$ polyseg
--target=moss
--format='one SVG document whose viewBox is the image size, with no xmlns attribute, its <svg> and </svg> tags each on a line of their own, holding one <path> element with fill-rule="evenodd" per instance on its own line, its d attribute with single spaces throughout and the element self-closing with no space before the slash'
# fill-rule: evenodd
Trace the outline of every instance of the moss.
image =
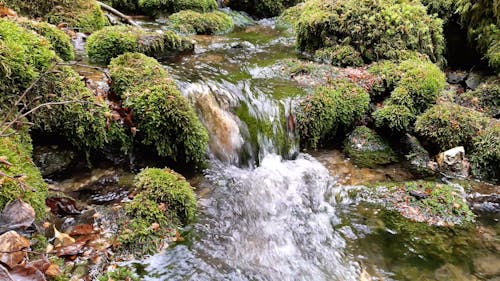
<svg viewBox="0 0 500 281">
<path fill-rule="evenodd" d="M 496 121 L 487 128 L 479 133 L 479 135 L 473 139 L 473 150 L 470 158 L 473 175 L 481 179 L 489 180 L 498 183 L 500 182 L 500 122 Z"/>
<path fill-rule="evenodd" d="M 187 100 L 178 91 L 175 84 L 161 67 L 158 62 L 141 54 L 125 54 L 112 60 L 110 67 L 110 74 L 114 81 L 113 87 L 124 100 L 124 106 L 133 109 L 135 122 L 139 131 L 136 136 L 143 144 L 155 146 L 159 155 L 169 157 L 176 160 L 194 164 L 198 166 L 203 166 L 208 145 L 208 135 L 206 130 L 198 119 L 193 109 Z M 147 74 L 150 79 L 143 79 Z M 122 91 L 128 88 L 127 92 Z"/>
<path fill-rule="evenodd" d="M 417 118 L 415 126 L 416 132 L 422 137 L 439 148 L 440 152 L 462 145 L 469 151 L 473 146 L 473 138 L 477 136 L 479 132 L 487 125 L 487 119 L 481 113 L 449 102 L 444 102 L 436 105 Z"/>
<path fill-rule="evenodd" d="M 23 131 L 19 131 L 7 130 L 10 136 L 6 137 L 0 137 L 0 158 L 13 165 L 4 164 L 0 164 L 0 172 L 13 178 L 9 178 L 4 176 L 0 176 L 0 210 L 2 210 L 9 201 L 20 198 L 34 208 L 37 218 L 43 218 L 46 214 L 45 200 L 47 196 L 48 188 L 39 171 L 32 160 L 32 150 L 31 139 L 27 133 Z"/>
<path fill-rule="evenodd" d="M 402 134 L 411 130 L 416 119 L 416 117 L 412 111 L 405 106 L 389 104 L 380 109 L 376 110 L 373 114 L 373 119 L 374 117 L 376 127 L 387 130 L 396 134 Z"/>
<path fill-rule="evenodd" d="M 424 4 L 427 8 L 429 14 L 436 14 L 445 19 L 446 20 L 450 18 L 455 12 L 457 8 L 457 1 L 455 0 L 421 0 L 422 4 Z"/>
<path fill-rule="evenodd" d="M 86 49 L 90 58 L 94 61 L 107 64 L 111 59 L 127 52 L 139 52 L 160 59 L 165 57 L 172 56 L 180 52 L 193 49 L 194 47 L 192 42 L 176 34 L 172 31 L 165 31 L 160 33 L 154 32 L 149 32 L 142 29 L 128 26 L 114 26 L 112 27 L 107 27 L 99 31 L 92 34 L 87 41 Z"/>
<path fill-rule="evenodd" d="M 127 267 L 119 267 L 111 271 L 107 272 L 101 276 L 97 277 L 97 281 L 108 281 L 112 280 L 117 281 L 140 281 L 141 279 L 131 270 Z"/>
<path fill-rule="evenodd" d="M 231 17 L 224 13 L 219 11 L 205 13 L 201 13 L 189 10 L 185 10 L 174 14 L 168 18 L 173 29 L 185 34 L 220 34 L 228 32 L 233 28 L 233 22 Z"/>
<path fill-rule="evenodd" d="M 377 99 L 380 97 L 385 97 L 387 93 L 391 93 L 394 89 L 398 83 L 402 76 L 402 72 L 397 63 L 392 61 L 386 60 L 381 60 L 383 61 L 378 61 L 369 66 L 367 70 L 371 74 L 375 75 L 379 78 L 377 82 L 370 93 L 373 99 Z"/>
<path fill-rule="evenodd" d="M 276 21 L 276 25 L 279 26 L 296 28 L 301 15 L 303 13 L 304 9 L 304 5 L 303 4 L 299 4 L 297 5 L 289 8 L 283 11 L 279 17 Z"/>
<path fill-rule="evenodd" d="M 72 44 L 71 39 L 68 35 L 53 25 L 43 22 L 29 21 L 25 20 L 18 23 L 23 27 L 34 31 L 48 40 L 51 44 L 53 49 L 60 58 L 66 61 L 73 60 L 75 56 L 74 49 Z"/>
<path fill-rule="evenodd" d="M 217 8 L 217 4 L 216 0 L 111 0 L 111 5 L 119 10 L 134 13 L 145 13 L 146 15 L 155 16 L 162 14 L 170 14 L 185 10 L 192 10 L 200 12 L 209 12 L 214 10 Z"/>
<path fill-rule="evenodd" d="M 491 117 L 500 118 L 500 80 L 495 80 L 497 81 L 490 82 L 480 85 L 477 89 L 473 91 L 469 91 L 461 94 L 456 98 L 456 102 L 461 105 L 474 109 L 483 113 Z"/>
<path fill-rule="evenodd" d="M 183 176 L 169 169 L 146 168 L 135 177 L 135 185 L 138 191 L 145 195 L 149 199 L 158 203 L 165 203 L 170 215 L 174 218 L 184 224 L 194 222 L 196 215 L 196 198 L 193 189 Z"/>
<path fill-rule="evenodd" d="M 306 2 L 303 12 L 297 25 L 297 46 L 300 51 L 312 52 L 325 47 L 333 47 L 345 45 L 350 45 L 359 52 L 366 63 L 383 59 L 400 59 L 408 56 L 408 52 L 417 52 L 427 55 L 432 61 L 441 63 L 443 60 L 444 40 L 442 32 L 442 21 L 427 15 L 425 7 L 418 2 L 401 1 L 363 0 L 333 1 L 312 0 Z"/>
<path fill-rule="evenodd" d="M 217 8 L 217 4 L 215 0 L 170 0 L 170 7 L 169 12 L 173 13 L 178 12 L 184 10 L 192 10 L 202 12 L 208 12 L 213 10 Z"/>
<path fill-rule="evenodd" d="M 321 62 L 343 67 L 346 66 L 359 66 L 363 65 L 363 60 L 360 53 L 350 45 L 336 45 L 338 46 L 324 48 L 316 50 L 314 56 L 315 60 L 317 60 Z"/>
<path fill-rule="evenodd" d="M 300 1 L 294 0 L 227 0 L 226 3 L 228 6 L 235 10 L 244 11 L 255 17 L 260 18 L 264 18 L 277 16 L 288 7 L 293 6 Z"/>
<path fill-rule="evenodd" d="M 0 91 L 2 94 L 0 97 L 0 104 L 5 105 L 5 102 L 12 104 L 19 94 L 23 92 L 39 75 L 49 69 L 52 64 L 58 59 L 55 53 L 51 50 L 52 46 L 48 40 L 29 31 L 21 27 L 11 20 L 0 18 L 0 36 L 3 40 L 0 40 Z"/>
<path fill-rule="evenodd" d="M 347 129 L 353 125 L 355 121 L 360 119 L 367 110 L 369 102 L 369 95 L 364 89 L 346 80 L 340 80 L 331 85 L 316 88 L 313 94 L 308 96 L 305 100 L 301 102 L 297 111 L 297 126 L 300 136 L 302 146 L 316 148 L 319 144 L 323 144 L 338 133 L 339 131 Z"/>
<path fill-rule="evenodd" d="M 379 165 L 389 164 L 398 160 L 396 153 L 391 148 L 378 134 L 371 129 L 365 126 L 359 126 L 350 134 L 344 143 L 344 151 L 351 159 L 353 163 L 360 167 L 374 168 Z"/>
</svg>

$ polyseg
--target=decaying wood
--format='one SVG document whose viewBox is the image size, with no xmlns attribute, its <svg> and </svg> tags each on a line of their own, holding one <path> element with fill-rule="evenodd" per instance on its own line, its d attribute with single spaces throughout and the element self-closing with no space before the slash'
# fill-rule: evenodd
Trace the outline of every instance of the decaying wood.
<svg viewBox="0 0 500 281">
<path fill-rule="evenodd" d="M 101 9 L 118 17 L 124 22 L 130 25 L 137 27 L 139 27 L 139 25 L 128 16 L 115 9 L 110 6 L 103 3 L 99 1 L 96 2 L 100 5 Z"/>
</svg>

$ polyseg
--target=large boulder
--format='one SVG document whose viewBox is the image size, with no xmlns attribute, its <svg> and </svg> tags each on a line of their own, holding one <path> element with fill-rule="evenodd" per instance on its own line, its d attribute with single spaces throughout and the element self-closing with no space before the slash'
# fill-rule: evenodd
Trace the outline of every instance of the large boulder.
<svg viewBox="0 0 500 281">
<path fill-rule="evenodd" d="M 189 10 L 185 10 L 171 15 L 169 18 L 170 23 L 173 29 L 181 33 L 186 34 L 222 34 L 231 31 L 233 27 L 233 22 L 230 16 L 220 11 L 201 13 Z"/>
</svg>

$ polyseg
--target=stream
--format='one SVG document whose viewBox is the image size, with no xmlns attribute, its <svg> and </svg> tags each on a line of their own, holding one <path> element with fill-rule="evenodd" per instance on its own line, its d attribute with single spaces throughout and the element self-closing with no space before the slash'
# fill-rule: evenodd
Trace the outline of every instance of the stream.
<svg viewBox="0 0 500 281">
<path fill-rule="evenodd" d="M 255 25 L 239 29 L 223 36 L 192 36 L 197 43 L 194 55 L 180 57 L 163 64 L 176 81 L 181 91 L 196 107 L 197 113 L 209 132 L 210 164 L 203 174 L 203 179 L 196 183 L 199 214 L 197 223 L 186 228 L 183 233 L 184 241 L 177 242 L 163 252 L 143 261 L 128 263 L 144 272 L 143 280 L 337 280 L 500 280 L 499 213 L 480 215 L 474 229 L 465 231 L 441 231 L 437 233 L 408 233 L 389 228 L 384 224 L 377 200 L 372 198 L 370 189 L 357 184 L 388 180 L 402 181 L 412 179 L 412 175 L 397 165 L 378 169 L 357 169 L 336 150 L 317 151 L 311 154 L 301 153 L 293 125 L 293 111 L 298 100 L 308 92 L 296 82 L 280 76 L 271 66 L 285 59 L 296 58 L 293 35 L 276 29 L 273 20 L 261 20 Z M 162 30 L 162 23 L 142 22 L 143 27 Z"/>
</svg>

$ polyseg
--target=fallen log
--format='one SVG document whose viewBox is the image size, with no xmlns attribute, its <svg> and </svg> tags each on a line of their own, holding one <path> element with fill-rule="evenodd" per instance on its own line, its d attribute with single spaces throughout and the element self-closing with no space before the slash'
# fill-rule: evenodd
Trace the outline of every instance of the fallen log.
<svg viewBox="0 0 500 281">
<path fill-rule="evenodd" d="M 99 1 L 97 1 L 97 2 L 103 10 L 116 16 L 122 20 L 124 22 L 128 24 L 136 27 L 140 27 L 139 25 L 128 16 L 115 9 L 110 6 L 103 3 Z"/>
</svg>

